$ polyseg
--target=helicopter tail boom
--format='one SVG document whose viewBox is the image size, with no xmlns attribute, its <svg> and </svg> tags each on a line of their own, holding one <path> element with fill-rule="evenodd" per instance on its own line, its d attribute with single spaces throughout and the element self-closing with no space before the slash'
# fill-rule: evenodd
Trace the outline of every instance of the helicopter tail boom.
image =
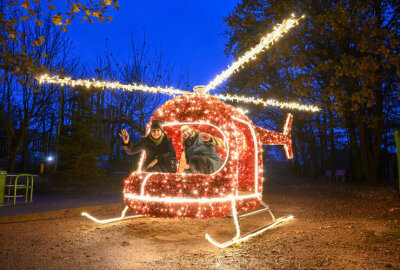
<svg viewBox="0 0 400 270">
<path fill-rule="evenodd" d="M 268 130 L 260 127 L 256 127 L 256 131 L 258 134 L 263 145 L 283 145 L 285 150 L 286 155 L 288 159 L 293 159 L 292 145 L 291 130 L 292 126 L 293 116 L 292 114 L 288 114 L 288 115 L 285 122 L 284 128 L 282 133 L 277 132 Z"/>
</svg>

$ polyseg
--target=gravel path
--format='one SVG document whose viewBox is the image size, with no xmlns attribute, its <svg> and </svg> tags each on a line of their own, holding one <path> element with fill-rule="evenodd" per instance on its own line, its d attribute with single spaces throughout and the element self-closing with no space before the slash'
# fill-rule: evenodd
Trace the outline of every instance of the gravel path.
<svg viewBox="0 0 400 270">
<path fill-rule="evenodd" d="M 123 196 L 121 192 L 117 193 L 94 194 L 86 195 L 35 195 L 33 203 L 22 203 L 18 202 L 15 206 L 11 202 L 4 205 L 0 205 L 0 217 L 4 217 L 11 216 L 27 214 L 50 211 L 67 209 L 92 206 L 105 205 L 115 203 L 122 202 Z"/>
<path fill-rule="evenodd" d="M 145 218 L 123 221 L 106 225 L 98 225 L 79 215 L 82 209 L 72 209 L 0 218 L 0 269 L 391 269 L 400 269 L 400 199 L 386 188 L 358 187 L 344 183 L 332 185 L 294 181 L 284 184 L 276 184 L 268 183 L 264 199 L 271 207 L 277 217 L 292 214 L 296 217 L 293 221 L 268 231 L 245 242 L 223 249 L 212 246 L 203 238 L 206 232 L 221 241 L 226 241 L 235 234 L 231 219 L 225 218 L 210 220 L 190 220 Z M 117 203 L 85 208 L 95 216 L 105 218 L 119 215 L 124 205 Z M 270 222 L 263 214 L 242 220 L 242 230 L 248 231 Z"/>
</svg>

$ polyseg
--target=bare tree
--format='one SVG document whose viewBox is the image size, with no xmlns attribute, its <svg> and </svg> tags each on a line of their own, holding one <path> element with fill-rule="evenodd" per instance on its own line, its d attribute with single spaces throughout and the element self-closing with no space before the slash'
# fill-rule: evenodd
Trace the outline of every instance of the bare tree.
<svg viewBox="0 0 400 270">
<path fill-rule="evenodd" d="M 27 133 L 29 128 L 39 128 L 41 124 L 45 123 L 51 119 L 51 114 L 57 101 L 58 91 L 59 87 L 53 86 L 42 86 L 38 84 L 34 74 L 46 70 L 61 70 L 68 64 L 71 47 L 71 42 L 58 30 L 54 26 L 49 19 L 45 20 L 43 27 L 38 28 L 31 22 L 25 22 L 18 20 L 20 14 L 14 13 L 15 21 L 19 24 L 15 27 L 21 28 L 21 32 L 26 33 L 26 36 L 22 36 L 18 38 L 18 42 L 11 40 L 6 40 L 6 46 L 2 52 L 6 52 L 6 57 L 15 57 L 13 61 L 21 61 L 16 65 L 11 65 L 12 61 L 5 59 L 0 67 L 1 82 L 0 91 L 0 123 L 6 134 L 7 139 L 8 159 L 8 171 L 14 171 L 17 153 L 23 142 Z M 44 37 L 48 41 L 40 46 L 32 45 L 40 37 Z M 24 62 L 25 58 L 31 58 L 30 62 Z M 18 56 L 25 55 L 24 59 Z"/>
<path fill-rule="evenodd" d="M 114 81 L 119 81 L 128 84 L 136 83 L 152 86 L 172 86 L 186 88 L 188 87 L 189 74 L 176 69 L 174 64 L 167 60 L 163 53 L 162 48 L 147 44 L 145 35 L 141 44 L 138 46 L 131 35 L 131 52 L 127 58 L 116 57 L 106 46 L 105 56 L 97 58 L 94 70 L 97 79 L 102 79 Z M 102 106 L 109 108 L 102 110 L 107 111 L 105 119 L 112 120 L 107 123 L 106 129 L 109 133 L 109 142 L 115 152 L 119 153 L 119 137 L 116 135 L 126 122 L 131 130 L 142 136 L 145 132 L 145 128 L 153 113 L 163 102 L 167 100 L 167 97 L 161 94 L 147 93 L 139 91 L 130 92 L 126 91 L 111 90 L 106 93 L 103 92 L 96 98 L 101 101 Z"/>
</svg>

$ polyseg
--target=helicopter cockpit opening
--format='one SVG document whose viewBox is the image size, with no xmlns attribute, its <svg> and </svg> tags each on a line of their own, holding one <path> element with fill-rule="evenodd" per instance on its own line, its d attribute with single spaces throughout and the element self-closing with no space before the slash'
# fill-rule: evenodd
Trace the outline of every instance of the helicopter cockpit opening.
<svg viewBox="0 0 400 270">
<path fill-rule="evenodd" d="M 176 156 L 178 163 L 177 170 L 176 174 L 183 174 L 186 161 L 182 136 L 181 131 L 181 127 L 184 125 L 190 125 L 194 130 L 199 132 L 203 132 L 220 139 L 224 142 L 222 147 L 216 147 L 215 149 L 218 155 L 219 155 L 223 162 L 222 166 L 211 174 L 216 174 L 226 166 L 229 156 L 229 143 L 228 145 L 229 138 L 223 131 L 222 129 L 217 126 L 213 125 L 209 123 L 200 121 L 195 122 L 183 122 L 163 123 L 163 129 L 167 136 L 172 139 L 172 143 L 174 147 L 176 152 Z M 138 171 L 142 171 L 142 166 L 144 158 L 145 153 L 142 153 L 138 168 Z"/>
</svg>

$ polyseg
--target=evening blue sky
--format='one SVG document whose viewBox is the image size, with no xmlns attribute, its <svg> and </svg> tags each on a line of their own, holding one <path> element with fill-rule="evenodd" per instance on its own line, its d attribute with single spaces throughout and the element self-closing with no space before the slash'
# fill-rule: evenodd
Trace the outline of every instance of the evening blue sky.
<svg viewBox="0 0 400 270">
<path fill-rule="evenodd" d="M 193 1 L 188 0 L 168 1 L 163 0 L 151 1 L 142 0 L 128 1 L 119 1 L 120 11 L 114 10 L 106 14 L 114 16 L 111 23 L 78 23 L 72 24 L 67 32 L 74 42 L 75 54 L 80 58 L 82 63 L 91 64 L 97 56 L 104 55 L 107 37 L 108 45 L 113 54 L 121 59 L 128 56 L 130 47 L 130 36 L 133 35 L 134 40 L 138 45 L 143 39 L 143 29 L 145 29 L 146 41 L 151 45 L 162 48 L 165 59 L 171 61 L 177 67 L 181 67 L 190 73 L 190 85 L 207 84 L 218 74 L 224 70 L 235 59 L 226 57 L 224 53 L 224 46 L 225 40 L 223 33 L 226 27 L 222 19 L 232 13 L 239 0 L 223 0 L 213 1 L 209 0 Z"/>
</svg>

